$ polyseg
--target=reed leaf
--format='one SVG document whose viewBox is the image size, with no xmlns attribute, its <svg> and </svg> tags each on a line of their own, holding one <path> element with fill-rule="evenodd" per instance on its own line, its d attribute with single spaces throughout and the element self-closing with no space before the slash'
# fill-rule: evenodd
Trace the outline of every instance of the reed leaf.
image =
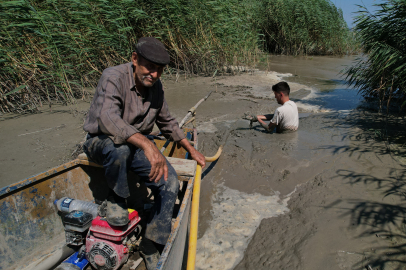
<svg viewBox="0 0 406 270">
<path fill-rule="evenodd" d="M 13 90 L 3 95 L 6 96 L 7 96 L 18 92 L 28 86 L 25 85 L 22 85 Z"/>
<path fill-rule="evenodd" d="M 406 40 L 406 34 L 404 30 L 406 26 L 406 0 L 389 0 L 383 3 L 375 5 L 377 9 L 372 15 L 365 7 L 359 6 L 360 10 L 356 19 L 356 25 L 355 29 L 358 34 L 364 50 L 364 54 L 358 58 L 354 64 L 344 71 L 348 84 L 354 86 L 359 92 L 363 96 L 368 99 L 378 100 L 380 104 L 380 111 L 386 104 L 388 113 L 391 102 L 400 108 L 404 107 L 406 98 L 405 92 L 406 80 L 406 49 L 404 41 Z"/>
</svg>

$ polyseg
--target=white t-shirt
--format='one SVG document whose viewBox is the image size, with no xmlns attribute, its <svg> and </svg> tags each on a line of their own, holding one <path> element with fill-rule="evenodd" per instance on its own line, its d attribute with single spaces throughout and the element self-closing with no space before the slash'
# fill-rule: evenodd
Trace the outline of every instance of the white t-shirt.
<svg viewBox="0 0 406 270">
<path fill-rule="evenodd" d="M 271 122 L 277 125 L 277 132 L 290 131 L 295 131 L 298 129 L 299 123 L 298 110 L 296 105 L 293 101 L 289 100 L 290 101 L 285 102 L 282 106 L 276 109 L 273 117 L 271 120 Z"/>
</svg>

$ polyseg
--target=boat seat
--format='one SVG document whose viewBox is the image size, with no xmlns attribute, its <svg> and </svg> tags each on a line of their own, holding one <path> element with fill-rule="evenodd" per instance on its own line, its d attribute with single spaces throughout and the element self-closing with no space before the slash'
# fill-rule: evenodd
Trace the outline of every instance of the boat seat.
<svg viewBox="0 0 406 270">
<path fill-rule="evenodd" d="M 173 167 L 179 176 L 188 177 L 194 177 L 196 172 L 197 162 L 194 160 L 190 160 L 178 158 L 170 157 L 166 157 L 166 158 Z M 91 162 L 87 156 L 86 153 L 82 153 L 78 155 L 78 159 Z"/>
</svg>

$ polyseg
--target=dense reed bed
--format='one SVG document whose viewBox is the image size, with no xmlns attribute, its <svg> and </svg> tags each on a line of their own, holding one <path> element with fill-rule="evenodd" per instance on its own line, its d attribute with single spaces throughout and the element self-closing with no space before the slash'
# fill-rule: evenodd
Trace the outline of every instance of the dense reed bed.
<svg viewBox="0 0 406 270">
<path fill-rule="evenodd" d="M 345 73 L 349 84 L 354 85 L 365 98 L 380 101 L 380 112 L 385 106 L 388 113 L 391 102 L 399 108 L 403 108 L 406 103 L 406 48 L 405 44 L 406 34 L 406 0 L 389 0 L 384 3 L 377 5 L 378 9 L 373 14 L 369 13 L 366 9 L 360 6 L 360 10 L 356 21 L 356 26 L 355 30 L 358 34 L 363 47 L 365 54 L 358 58 L 355 65 L 347 69 Z"/>
<path fill-rule="evenodd" d="M 346 54 L 358 50 L 357 43 L 344 20 L 341 9 L 337 9 L 331 1 L 321 0 L 267 0 L 265 6 L 267 11 L 262 14 L 263 19 L 258 23 L 265 40 L 264 45 L 267 51 L 280 54 L 291 54 L 295 55 L 302 54 L 317 54 L 321 55 L 332 54 Z"/>
<path fill-rule="evenodd" d="M 165 43 L 171 55 L 171 62 L 167 73 L 210 75 L 236 71 L 231 67 L 240 66 L 255 66 L 264 52 L 292 54 L 342 54 L 348 51 L 349 32 L 344 23 L 341 12 L 329 0 L 255 0 L 216 0 L 210 1 L 188 0 L 164 0 L 160 1 L 130 0 L 109 1 L 105 0 L 44 0 L 0 1 L 0 111 L 4 113 L 9 112 L 25 112 L 36 111 L 39 106 L 60 102 L 71 104 L 85 95 L 84 87 L 94 87 L 104 68 L 128 61 L 137 39 L 143 36 L 155 36 Z"/>
</svg>

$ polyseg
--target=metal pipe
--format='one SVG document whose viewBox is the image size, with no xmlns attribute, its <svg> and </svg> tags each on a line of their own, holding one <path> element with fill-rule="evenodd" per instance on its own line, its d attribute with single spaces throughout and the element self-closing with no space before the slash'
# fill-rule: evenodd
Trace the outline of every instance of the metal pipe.
<svg viewBox="0 0 406 270">
<path fill-rule="evenodd" d="M 78 249 L 72 248 L 70 247 L 65 244 L 60 248 L 43 259 L 39 261 L 36 261 L 24 268 L 24 270 L 32 270 L 41 269 L 43 270 L 52 269 L 76 251 Z"/>
</svg>

